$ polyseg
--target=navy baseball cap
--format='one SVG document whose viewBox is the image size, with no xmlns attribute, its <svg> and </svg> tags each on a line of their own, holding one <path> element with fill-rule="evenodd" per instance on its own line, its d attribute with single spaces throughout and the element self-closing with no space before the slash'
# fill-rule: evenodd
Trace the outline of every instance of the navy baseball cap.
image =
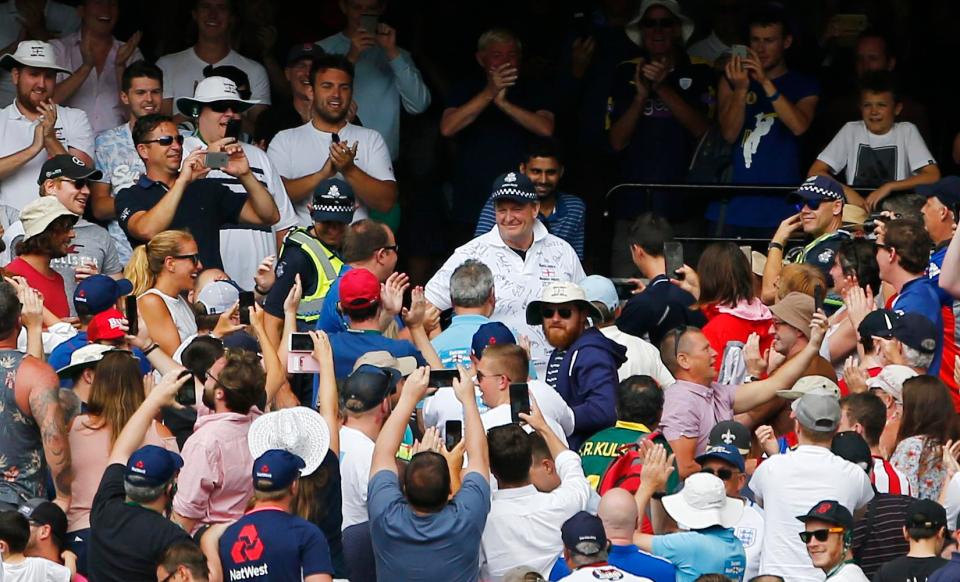
<svg viewBox="0 0 960 582">
<path fill-rule="evenodd" d="M 939 335 L 939 331 L 934 323 L 926 317 L 917 313 L 903 313 L 894 323 L 890 330 L 874 334 L 878 337 L 885 338 L 894 338 L 906 345 L 923 353 L 933 353 L 936 348 L 936 339 Z"/>
<path fill-rule="evenodd" d="M 288 67 L 303 59 L 308 59 L 312 60 L 326 53 L 320 46 L 313 43 L 300 43 L 291 47 L 287 54 L 285 66 Z"/>
<path fill-rule="evenodd" d="M 846 196 L 844 192 L 843 187 L 838 181 L 828 176 L 812 176 L 803 182 L 797 190 L 792 193 L 792 196 L 805 200 L 837 201 L 846 202 Z"/>
<path fill-rule="evenodd" d="M 491 322 L 481 325 L 473 335 L 471 346 L 471 354 L 480 359 L 484 350 L 487 346 L 499 344 L 517 344 L 516 340 L 513 334 L 507 326 L 500 322 Z"/>
<path fill-rule="evenodd" d="M 355 208 L 355 197 L 353 189 L 346 181 L 334 178 L 321 181 L 313 192 L 312 201 L 311 218 L 316 222 L 330 221 L 348 223 L 352 221 Z"/>
<path fill-rule="evenodd" d="M 580 511 L 563 523 L 561 530 L 561 537 L 565 547 L 580 554 L 588 556 L 598 554 L 607 548 L 607 540 L 603 524 L 600 518 L 585 511 Z"/>
<path fill-rule="evenodd" d="M 368 364 L 363 364 L 350 374 L 343 383 L 340 393 L 344 407 L 353 412 L 364 412 L 381 404 L 385 399 L 396 391 L 397 385 L 401 377 L 399 371 L 388 368 L 382 368 Z"/>
<path fill-rule="evenodd" d="M 900 314 L 894 311 L 886 309 L 877 309 L 867 314 L 859 326 L 857 331 L 860 337 L 886 337 L 893 328 L 895 322 L 900 318 Z"/>
<path fill-rule="evenodd" d="M 802 522 L 813 521 L 821 521 L 841 526 L 847 530 L 851 530 L 855 527 L 853 517 L 848 509 L 835 500 L 825 500 L 818 503 L 805 515 L 796 517 Z"/>
<path fill-rule="evenodd" d="M 509 172 L 500 176 L 495 180 L 491 197 L 494 203 L 499 200 L 509 200 L 522 203 L 533 203 L 539 201 L 533 182 L 524 174 L 520 172 Z"/>
<path fill-rule="evenodd" d="M 252 475 L 255 490 L 266 492 L 280 491 L 288 487 L 300 476 L 300 472 L 305 466 L 305 462 L 298 456 L 286 450 L 272 449 L 265 452 L 254 461 Z"/>
<path fill-rule="evenodd" d="M 179 454 L 154 445 L 146 445 L 134 452 L 128 460 L 125 475 L 125 481 L 135 486 L 154 487 L 161 485 L 170 480 L 173 476 L 183 465 L 183 459 Z"/>
<path fill-rule="evenodd" d="M 743 456 L 734 444 L 721 444 L 723 445 L 708 446 L 704 453 L 695 458 L 697 463 L 702 465 L 705 460 L 712 459 L 717 459 L 725 462 L 735 467 L 741 472 L 745 471 L 745 462 Z"/>
<path fill-rule="evenodd" d="M 78 304 L 83 304 L 90 315 L 95 315 L 113 307 L 119 298 L 129 294 L 133 291 L 133 283 L 125 278 L 117 280 L 102 274 L 96 274 L 83 279 L 77 286 L 74 292 L 73 298 L 75 309 Z"/>
<path fill-rule="evenodd" d="M 917 194 L 923 195 L 928 198 L 935 197 L 939 199 L 941 203 L 948 208 L 953 209 L 960 205 L 960 177 L 956 176 L 947 176 L 934 183 L 917 186 L 915 190 Z"/>
<path fill-rule="evenodd" d="M 708 443 L 711 447 L 715 446 L 732 445 L 743 456 L 749 454 L 751 446 L 752 437 L 750 431 L 742 424 L 734 420 L 720 421 L 711 431 L 708 438 Z"/>
</svg>

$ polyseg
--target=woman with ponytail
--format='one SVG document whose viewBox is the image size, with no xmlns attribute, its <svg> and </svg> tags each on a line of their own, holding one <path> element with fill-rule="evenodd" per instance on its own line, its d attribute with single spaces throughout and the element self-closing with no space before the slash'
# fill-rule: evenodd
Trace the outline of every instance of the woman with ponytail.
<svg viewBox="0 0 960 582">
<path fill-rule="evenodd" d="M 195 317 L 188 302 L 180 295 L 193 289 L 195 279 L 202 268 L 195 239 L 187 231 L 169 230 L 157 234 L 147 243 L 136 247 L 124 274 L 134 285 L 134 293 L 138 298 L 139 313 L 147 327 L 151 338 L 165 353 L 171 356 L 185 339 L 198 332 Z"/>
</svg>

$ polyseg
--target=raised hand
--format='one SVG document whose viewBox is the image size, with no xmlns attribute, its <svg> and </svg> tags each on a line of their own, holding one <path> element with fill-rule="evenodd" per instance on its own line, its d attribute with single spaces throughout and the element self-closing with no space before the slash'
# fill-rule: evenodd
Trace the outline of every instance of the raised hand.
<svg viewBox="0 0 960 582">
<path fill-rule="evenodd" d="M 296 314 L 302 297 L 302 287 L 300 275 L 296 273 L 294 282 L 284 301 L 283 306 L 284 312 L 290 314 Z"/>
<path fill-rule="evenodd" d="M 404 293 L 409 286 L 409 277 L 404 273 L 393 272 L 382 285 L 381 283 L 381 303 L 384 310 L 393 315 L 401 314 Z"/>
<path fill-rule="evenodd" d="M 255 290 L 264 294 L 268 293 L 275 283 L 276 279 L 275 271 L 276 255 L 269 255 L 264 258 L 258 266 L 254 276 L 255 286 Z"/>
<path fill-rule="evenodd" d="M 142 32 L 138 30 L 132 34 L 129 38 L 118 50 L 115 61 L 118 66 L 125 66 L 136 50 L 142 38 Z"/>
<path fill-rule="evenodd" d="M 403 309 L 402 313 L 405 324 L 411 328 L 422 326 L 426 310 L 426 302 L 423 287 L 418 287 L 414 288 L 411 294 L 411 304 L 409 309 Z"/>
<path fill-rule="evenodd" d="M 734 55 L 727 63 L 724 68 L 725 76 L 734 91 L 746 91 L 749 86 L 750 78 L 747 71 L 744 67 L 744 61 L 741 57 Z"/>
</svg>

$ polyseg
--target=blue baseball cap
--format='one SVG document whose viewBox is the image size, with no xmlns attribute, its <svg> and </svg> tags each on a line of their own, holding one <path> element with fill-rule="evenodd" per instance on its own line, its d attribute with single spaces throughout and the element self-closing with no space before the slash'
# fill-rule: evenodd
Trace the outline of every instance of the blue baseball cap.
<svg viewBox="0 0 960 582">
<path fill-rule="evenodd" d="M 721 444 L 707 447 L 704 453 L 695 458 L 697 463 L 702 465 L 705 460 L 712 459 L 717 459 L 725 462 L 735 467 L 742 473 L 745 469 L 745 462 L 743 456 L 734 444 Z"/>
<path fill-rule="evenodd" d="M 254 461 L 252 475 L 255 490 L 266 492 L 280 491 L 288 487 L 300 476 L 300 472 L 305 466 L 305 462 L 298 456 L 284 450 L 272 449 L 265 452 Z"/>
<path fill-rule="evenodd" d="M 484 350 L 487 346 L 499 344 L 517 344 L 516 339 L 513 334 L 507 326 L 500 322 L 491 322 L 481 325 L 473 335 L 471 346 L 471 354 L 480 359 Z"/>
<path fill-rule="evenodd" d="M 917 186 L 915 190 L 917 194 L 923 195 L 928 198 L 937 197 L 943 205 L 952 210 L 960 203 L 960 177 L 956 176 L 947 176 L 934 183 Z"/>
<path fill-rule="evenodd" d="M 161 485 L 170 480 L 173 476 L 183 465 L 183 459 L 179 454 L 154 445 L 146 445 L 134 452 L 128 460 L 125 475 L 125 481 L 135 486 L 154 487 Z"/>
<path fill-rule="evenodd" d="M 580 554 L 590 556 L 598 554 L 607 548 L 607 539 L 604 527 L 600 518 L 585 511 L 580 511 L 568 519 L 561 527 L 561 537 L 565 547 Z"/>
<path fill-rule="evenodd" d="M 838 201 L 846 202 L 846 196 L 842 185 L 834 179 L 828 176 L 812 176 L 803 182 L 797 190 L 793 192 L 793 196 L 806 200 L 815 200 Z"/>
<path fill-rule="evenodd" d="M 533 203 L 539 201 L 533 182 L 524 174 L 520 172 L 509 172 L 500 176 L 495 180 L 491 196 L 491 200 L 495 203 L 499 200 L 509 200 L 522 203 Z"/>
<path fill-rule="evenodd" d="M 117 280 L 102 274 L 96 274 L 80 281 L 74 292 L 73 298 L 75 309 L 79 303 L 84 305 L 87 312 L 91 315 L 95 315 L 113 307 L 119 298 L 129 294 L 133 291 L 133 283 L 125 278 Z"/>
<path fill-rule="evenodd" d="M 329 221 L 346 223 L 348 224 L 352 221 L 355 208 L 355 195 L 351 186 L 345 180 L 334 178 L 324 180 L 318 184 L 312 196 L 311 218 L 316 222 L 324 222 Z"/>
<path fill-rule="evenodd" d="M 606 306 L 612 314 L 616 310 L 620 302 L 615 285 L 610 279 L 599 275 L 591 275 L 581 280 L 579 284 L 585 293 L 587 301 L 594 302 L 599 302 Z"/>
</svg>

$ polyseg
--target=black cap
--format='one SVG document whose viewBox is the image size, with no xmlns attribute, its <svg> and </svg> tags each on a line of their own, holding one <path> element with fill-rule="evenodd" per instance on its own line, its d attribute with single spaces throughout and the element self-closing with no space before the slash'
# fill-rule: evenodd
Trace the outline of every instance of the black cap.
<svg viewBox="0 0 960 582">
<path fill-rule="evenodd" d="M 836 455 L 858 466 L 870 475 L 873 465 L 873 458 L 868 444 L 860 434 L 854 431 L 843 431 L 837 433 L 833 438 L 831 444 L 831 452 Z"/>
<path fill-rule="evenodd" d="M 87 166 L 83 161 L 76 157 L 68 154 L 61 154 L 48 159 L 42 166 L 38 179 L 38 184 L 43 184 L 46 179 L 66 178 L 74 180 L 85 179 L 100 180 L 102 177 L 102 172 L 91 166 Z"/>
<path fill-rule="evenodd" d="M 323 222 L 327 221 L 347 223 L 348 224 L 352 221 L 355 208 L 355 195 L 353 189 L 346 181 L 335 178 L 320 181 L 313 194 L 312 201 L 311 218 L 316 222 Z"/>
<path fill-rule="evenodd" d="M 884 338 L 895 338 L 907 346 L 924 353 L 933 353 L 936 349 L 936 340 L 940 333 L 934 323 L 925 316 L 913 312 L 902 314 L 894 323 L 891 329 L 874 335 Z"/>
<path fill-rule="evenodd" d="M 27 501 L 23 505 L 19 507 L 18 511 L 31 522 L 40 525 L 47 525 L 51 527 L 51 533 L 61 548 L 66 545 L 66 539 L 68 524 L 67 516 L 59 506 L 52 502 L 42 498 L 36 498 Z"/>
<path fill-rule="evenodd" d="M 857 331 L 860 337 L 885 337 L 893 328 L 894 323 L 900 318 L 900 314 L 894 311 L 886 309 L 877 309 L 867 314 L 860 324 Z"/>
<path fill-rule="evenodd" d="M 915 192 L 926 197 L 936 197 L 943 205 L 952 210 L 960 204 L 960 177 L 956 176 L 947 176 L 934 183 L 917 186 Z"/>
<path fill-rule="evenodd" d="M 809 521 L 821 521 L 834 524 L 842 527 L 849 531 L 853 529 L 854 525 L 854 520 L 852 515 L 848 509 L 835 500 L 824 500 L 816 504 L 806 515 L 797 517 L 797 519 L 805 523 Z"/>
<path fill-rule="evenodd" d="M 737 448 L 741 455 L 748 455 L 751 447 L 751 433 L 746 427 L 737 421 L 728 420 L 717 423 L 709 433 L 708 442 L 709 446 L 715 446 L 732 445 Z"/>
<path fill-rule="evenodd" d="M 524 174 L 520 172 L 509 172 L 500 176 L 495 180 L 491 197 L 494 202 L 501 200 L 509 200 L 522 203 L 533 203 L 539 201 L 533 182 Z"/>
<path fill-rule="evenodd" d="M 288 67 L 303 59 L 308 59 L 313 60 L 326 53 L 320 46 L 314 43 L 300 43 L 292 46 L 289 50 L 286 57 L 285 66 Z"/>
<path fill-rule="evenodd" d="M 906 528 L 920 528 L 936 530 L 942 527 L 947 527 L 947 516 L 945 508 L 937 502 L 927 499 L 917 499 L 907 508 L 907 516 L 905 524 Z"/>
<path fill-rule="evenodd" d="M 345 379 L 341 391 L 341 398 L 345 408 L 350 411 L 359 413 L 370 410 L 379 405 L 390 395 L 395 392 L 400 376 L 399 371 L 364 364 L 360 366 Z"/>
</svg>

